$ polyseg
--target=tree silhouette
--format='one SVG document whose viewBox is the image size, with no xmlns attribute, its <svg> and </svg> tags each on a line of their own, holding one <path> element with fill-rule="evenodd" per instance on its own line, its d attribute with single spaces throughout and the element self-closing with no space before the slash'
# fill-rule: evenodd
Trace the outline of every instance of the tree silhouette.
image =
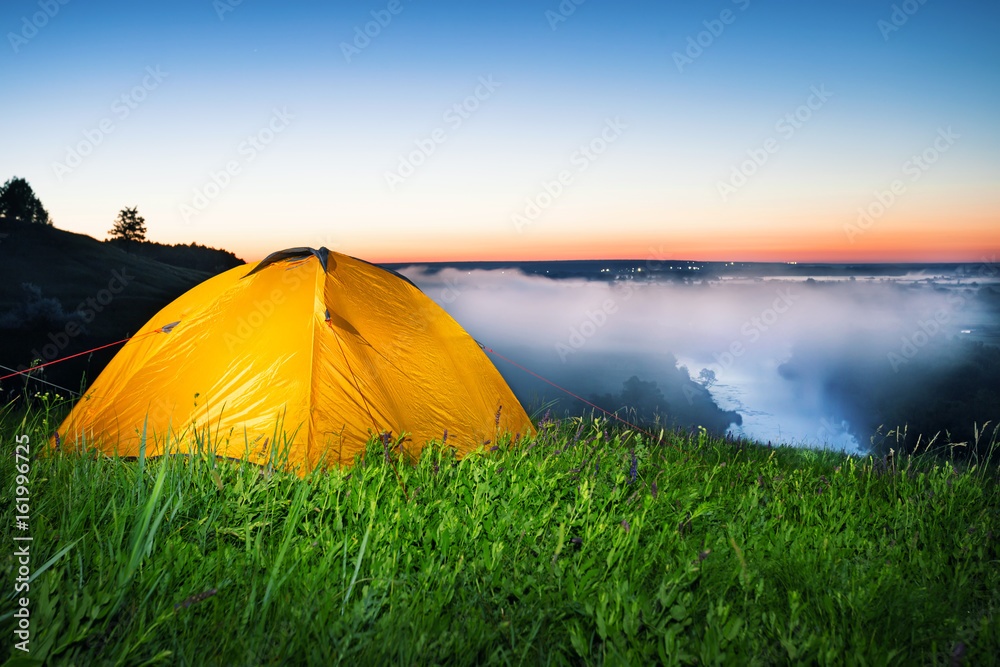
<svg viewBox="0 0 1000 667">
<path fill-rule="evenodd" d="M 15 219 L 25 222 L 48 225 L 52 224 L 48 212 L 43 206 L 25 179 L 17 177 L 13 177 L 0 186 L 0 214 L 10 219 Z"/>
<path fill-rule="evenodd" d="M 145 241 L 146 228 L 144 218 L 138 215 L 136 206 L 131 208 L 126 207 L 120 211 L 111 230 L 108 232 L 112 240 L 135 241 Z"/>
</svg>

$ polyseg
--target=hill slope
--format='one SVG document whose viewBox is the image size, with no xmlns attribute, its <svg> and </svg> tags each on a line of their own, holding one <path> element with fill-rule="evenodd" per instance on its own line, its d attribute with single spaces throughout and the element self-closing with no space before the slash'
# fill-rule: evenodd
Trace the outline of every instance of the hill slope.
<svg viewBox="0 0 1000 667">
<path fill-rule="evenodd" d="M 113 244 L 101 242 L 88 236 L 41 225 L 26 224 L 0 219 L 0 365 L 17 369 L 29 365 L 34 358 L 49 361 L 125 338 L 133 333 L 162 307 L 195 285 L 210 277 L 214 273 L 174 266 L 125 251 Z M 44 375 L 48 380 L 75 390 L 79 390 L 81 374 L 85 372 L 91 380 L 119 348 L 113 347 L 50 367 Z M 24 380 L 17 378 L 0 382 L 0 394 L 21 390 Z M 0 368 L 0 377 L 8 373 Z"/>
</svg>

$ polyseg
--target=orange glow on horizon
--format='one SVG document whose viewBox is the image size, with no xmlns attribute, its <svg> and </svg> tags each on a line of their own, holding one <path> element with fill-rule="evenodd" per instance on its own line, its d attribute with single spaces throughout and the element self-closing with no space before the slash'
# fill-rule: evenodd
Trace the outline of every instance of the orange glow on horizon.
<svg viewBox="0 0 1000 667">
<path fill-rule="evenodd" d="M 763 233 L 746 232 L 710 239 L 692 234 L 666 234 L 653 240 L 617 235 L 568 241 L 555 237 L 498 239 L 493 242 L 470 238 L 444 243 L 429 239 L 404 239 L 391 250 L 362 244 L 352 247 L 330 249 L 377 263 L 422 263 L 478 261 L 543 261 L 612 259 L 823 263 L 957 263 L 995 261 L 1000 251 L 1000 227 L 984 224 L 973 228 L 949 229 L 871 229 L 850 239 L 841 228 L 835 232 Z M 235 253 L 252 263 L 281 248 L 259 249 L 255 248 Z"/>
</svg>

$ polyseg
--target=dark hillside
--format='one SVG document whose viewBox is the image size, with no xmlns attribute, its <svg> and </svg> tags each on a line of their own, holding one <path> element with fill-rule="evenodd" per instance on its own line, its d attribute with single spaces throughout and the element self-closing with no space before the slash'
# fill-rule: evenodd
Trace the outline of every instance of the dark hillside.
<svg viewBox="0 0 1000 667">
<path fill-rule="evenodd" d="M 26 224 L 0 219 L 0 365 L 19 370 L 37 359 L 47 362 L 128 337 L 172 299 L 220 271 L 202 271 L 170 265 L 86 236 L 46 226 Z M 83 372 L 92 380 L 120 347 L 112 347 L 46 368 L 42 378 L 78 391 Z M 24 385 L 24 379 L 14 378 L 0 382 L 0 393 L 4 398 L 12 391 L 19 392 Z M 43 390 L 46 385 L 31 383 L 32 390 Z M 0 367 L 0 376 L 10 373 Z"/>
<path fill-rule="evenodd" d="M 192 243 L 187 245 L 181 244 L 168 245 L 148 241 L 137 243 L 115 239 L 104 242 L 135 256 L 156 261 L 173 266 L 207 272 L 213 275 L 245 263 L 232 252 Z"/>
</svg>

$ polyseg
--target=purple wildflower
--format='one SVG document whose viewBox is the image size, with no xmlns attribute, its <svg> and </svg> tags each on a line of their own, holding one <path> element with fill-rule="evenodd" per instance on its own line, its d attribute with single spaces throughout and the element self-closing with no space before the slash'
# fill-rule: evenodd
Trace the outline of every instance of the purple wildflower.
<svg viewBox="0 0 1000 667">
<path fill-rule="evenodd" d="M 654 480 L 651 485 L 651 490 L 652 496 L 654 500 L 657 498 L 658 492 L 656 481 Z"/>
<path fill-rule="evenodd" d="M 631 453 L 631 459 L 629 471 L 629 483 L 630 485 L 636 481 L 637 477 L 637 460 L 635 454 L 634 448 L 632 448 Z"/>
<path fill-rule="evenodd" d="M 442 445 L 446 444 L 448 437 L 448 431 L 449 430 L 445 429 L 443 434 L 442 441 Z"/>
<path fill-rule="evenodd" d="M 576 537 L 572 537 L 574 538 L 570 538 L 570 542 L 574 544 L 582 544 L 583 541 L 582 538 Z"/>
<path fill-rule="evenodd" d="M 502 405 L 500 405 L 497 410 L 495 416 L 495 425 L 498 426 L 499 424 L 501 411 L 502 409 Z"/>
<path fill-rule="evenodd" d="M 210 590 L 190 596 L 180 603 L 174 605 L 175 612 L 181 608 L 187 608 L 193 605 L 217 594 L 217 589 L 210 589 Z"/>
<path fill-rule="evenodd" d="M 964 658 L 966 651 L 966 645 L 960 641 L 955 646 L 951 654 L 951 665 L 960 665 L 964 662 Z"/>
<path fill-rule="evenodd" d="M 626 533 L 630 531 L 630 525 L 627 521 L 623 519 L 621 522 L 622 527 L 625 529 Z"/>
<path fill-rule="evenodd" d="M 691 529 L 692 525 L 690 512 L 686 512 L 686 517 L 680 523 L 678 527 L 678 533 L 682 536 Z"/>
<path fill-rule="evenodd" d="M 386 431 L 381 434 L 381 439 L 383 444 L 384 454 L 385 463 L 391 463 L 390 452 L 390 448 L 391 432 Z"/>
<path fill-rule="evenodd" d="M 60 449 L 61 444 L 60 437 L 57 431 L 54 434 L 56 449 L 56 451 L 59 451 Z"/>
</svg>

